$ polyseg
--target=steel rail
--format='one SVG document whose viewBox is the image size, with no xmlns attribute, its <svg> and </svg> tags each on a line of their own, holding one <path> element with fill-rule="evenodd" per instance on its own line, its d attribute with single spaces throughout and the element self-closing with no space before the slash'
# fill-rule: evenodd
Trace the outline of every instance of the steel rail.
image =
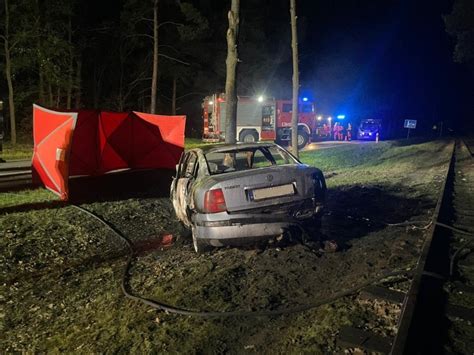
<svg viewBox="0 0 474 355">
<path fill-rule="evenodd" d="M 408 293 L 407 293 L 402 306 L 402 311 L 399 320 L 397 333 L 393 342 L 390 354 L 398 355 L 399 354 L 408 354 L 414 352 L 411 348 L 412 344 L 416 344 L 418 339 L 414 339 L 414 334 L 420 329 L 415 329 L 414 320 L 415 313 L 419 299 L 422 284 L 425 278 L 433 276 L 425 270 L 428 257 L 432 248 L 435 232 L 439 226 L 438 220 L 440 216 L 441 208 L 445 199 L 446 189 L 447 184 L 450 177 L 450 172 L 454 165 L 454 160 L 456 152 L 456 142 L 454 141 L 448 166 L 443 174 L 444 178 L 435 209 L 432 218 L 430 226 L 414 271 L 414 275 Z"/>
<path fill-rule="evenodd" d="M 21 172 L 23 173 L 1 174 L 0 177 L 0 191 L 7 191 L 10 189 L 15 189 L 19 187 L 27 187 L 32 186 L 32 176 L 31 172 Z"/>
</svg>

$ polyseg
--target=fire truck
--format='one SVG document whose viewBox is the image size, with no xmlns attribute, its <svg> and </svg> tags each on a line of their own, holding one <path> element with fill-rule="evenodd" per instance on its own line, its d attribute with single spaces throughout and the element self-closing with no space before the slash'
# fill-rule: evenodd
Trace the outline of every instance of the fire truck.
<svg viewBox="0 0 474 355">
<path fill-rule="evenodd" d="M 269 140 L 276 141 L 279 143 L 288 143 L 291 139 L 291 126 L 292 104 L 292 100 L 275 100 L 274 98 L 252 97 L 247 97 L 239 96 L 237 107 L 237 132 L 236 140 L 242 142 L 251 142 Z M 219 142 L 225 140 L 226 103 L 224 94 L 215 94 L 205 98 L 202 105 L 203 111 L 204 130 L 203 135 L 203 141 L 208 142 Z M 301 148 L 305 146 L 317 132 L 317 122 L 313 103 L 304 98 L 299 102 L 298 127 L 298 146 Z"/>
</svg>

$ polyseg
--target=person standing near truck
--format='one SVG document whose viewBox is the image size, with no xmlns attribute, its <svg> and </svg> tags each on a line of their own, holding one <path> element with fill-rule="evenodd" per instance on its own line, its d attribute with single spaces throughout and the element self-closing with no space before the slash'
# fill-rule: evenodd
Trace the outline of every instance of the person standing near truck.
<svg viewBox="0 0 474 355">
<path fill-rule="evenodd" d="M 333 127 L 333 140 L 337 141 L 338 140 L 339 132 L 339 124 L 340 123 L 336 122 Z"/>
<path fill-rule="evenodd" d="M 352 137 L 352 127 L 351 123 L 348 123 L 347 130 L 347 140 L 350 141 L 351 141 Z"/>
</svg>

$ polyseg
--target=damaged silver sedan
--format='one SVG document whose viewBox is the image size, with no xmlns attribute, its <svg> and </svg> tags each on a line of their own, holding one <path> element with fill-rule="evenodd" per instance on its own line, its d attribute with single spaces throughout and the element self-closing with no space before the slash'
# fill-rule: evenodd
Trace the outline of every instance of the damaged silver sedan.
<svg viewBox="0 0 474 355">
<path fill-rule="evenodd" d="M 306 222 L 316 223 L 321 216 L 326 190 L 325 178 L 320 170 L 302 163 L 287 151 L 274 143 L 245 143 L 229 145 L 215 145 L 189 150 L 183 154 L 176 168 L 176 175 L 172 182 L 170 194 L 175 212 L 179 220 L 192 230 L 193 244 L 196 252 L 203 252 L 212 247 L 217 247 L 238 242 L 281 235 L 292 226 L 298 226 Z"/>
</svg>

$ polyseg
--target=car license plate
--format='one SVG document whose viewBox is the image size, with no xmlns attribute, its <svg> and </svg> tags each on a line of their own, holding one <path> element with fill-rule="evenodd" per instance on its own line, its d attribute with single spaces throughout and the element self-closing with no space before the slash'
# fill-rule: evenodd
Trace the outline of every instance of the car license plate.
<svg viewBox="0 0 474 355">
<path fill-rule="evenodd" d="M 258 189 L 253 190 L 252 192 L 253 200 L 257 201 L 269 198 L 284 196 L 290 195 L 294 195 L 295 191 L 294 186 L 293 184 L 285 184 L 287 185 L 283 185 L 266 188 Z"/>
</svg>

